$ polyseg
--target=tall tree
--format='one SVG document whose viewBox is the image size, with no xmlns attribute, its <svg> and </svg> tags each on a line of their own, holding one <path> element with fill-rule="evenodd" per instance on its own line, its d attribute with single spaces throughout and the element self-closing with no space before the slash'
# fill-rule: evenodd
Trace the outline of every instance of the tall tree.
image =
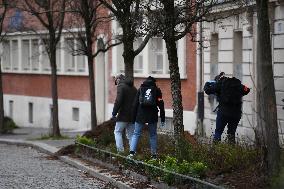
<svg viewBox="0 0 284 189">
<path fill-rule="evenodd" d="M 270 29 L 268 7 L 269 2 L 266 0 L 256 0 L 257 16 L 258 23 L 257 28 L 257 62 L 256 66 L 257 80 L 257 133 L 258 141 L 264 151 L 264 160 L 266 167 L 267 172 L 270 176 L 278 174 L 279 170 L 280 153 L 279 140 L 277 119 L 277 115 L 276 102 L 274 80 L 272 62 L 272 53 L 271 48 Z"/>
<path fill-rule="evenodd" d="M 2 76 L 2 70 L 1 65 L 3 64 L 2 59 L 3 54 L 1 54 L 1 60 L 0 58 L 1 63 L 0 68 L 0 133 L 3 133 L 4 131 L 4 112 L 3 95 Z M 8 1 L 6 0 L 2 0 L 0 3 L 0 43 L 2 43 L 4 39 L 3 30 L 3 23 L 6 16 L 7 11 L 8 9 Z M 2 49 L 3 51 L 3 46 Z"/>
<path fill-rule="evenodd" d="M 121 39 L 123 46 L 123 54 L 125 69 L 125 75 L 128 76 L 133 77 L 134 70 L 133 67 L 134 63 L 134 59 L 143 49 L 146 45 L 153 34 L 153 33 L 147 22 L 143 19 L 144 15 L 144 11 L 141 11 L 147 6 L 147 2 L 142 0 L 114 0 L 110 1 L 106 0 L 99 0 L 103 5 L 111 11 L 116 20 L 122 28 L 122 34 Z M 143 41 L 139 45 L 137 49 L 134 49 L 134 44 L 135 40 L 139 37 L 143 37 L 144 35 Z"/>
<path fill-rule="evenodd" d="M 36 17 L 43 26 L 47 31 L 47 35 L 42 39 L 46 48 L 48 56 L 50 61 L 51 69 L 51 77 L 52 99 L 52 124 L 53 128 L 51 136 L 61 136 L 59 127 L 58 114 L 58 100 L 57 77 L 56 53 L 56 47 L 60 39 L 64 23 L 65 14 L 66 0 L 24 0 L 24 9 L 29 12 Z"/>
<path fill-rule="evenodd" d="M 200 21 L 205 20 L 207 15 L 209 14 L 213 6 L 214 6 L 219 2 L 215 0 L 204 1 L 186 0 L 177 1 L 167 0 L 156 0 L 158 1 L 153 1 L 151 7 L 150 5 L 148 11 L 151 11 L 150 17 L 152 21 L 151 25 L 157 28 L 157 33 L 162 36 L 165 41 L 168 56 L 171 84 L 171 90 L 173 102 L 173 117 L 174 133 L 176 141 L 182 136 L 184 130 L 183 119 L 183 110 L 181 90 L 181 83 L 178 62 L 178 56 L 176 42 L 185 36 L 190 33 L 192 37 L 195 37 L 195 24 Z"/>
<path fill-rule="evenodd" d="M 69 23 L 71 28 L 76 28 L 80 31 L 71 32 L 74 37 L 78 39 L 78 43 L 73 50 L 71 47 L 73 55 L 83 55 L 87 56 L 88 61 L 89 81 L 90 94 L 91 108 L 91 130 L 94 131 L 97 125 L 96 106 L 95 82 L 94 79 L 94 58 L 100 54 L 98 53 L 103 53 L 112 47 L 120 43 L 111 43 L 112 40 L 109 40 L 105 43 L 102 38 L 101 40 L 100 33 L 97 31 L 100 26 L 100 28 L 105 27 L 107 32 L 110 20 L 109 16 L 103 14 L 103 11 L 100 11 L 100 7 L 102 9 L 101 3 L 99 1 L 89 0 L 72 0 L 69 5 L 70 11 L 72 14 L 72 18 Z M 95 43 L 98 43 L 98 49 L 94 50 Z"/>
</svg>

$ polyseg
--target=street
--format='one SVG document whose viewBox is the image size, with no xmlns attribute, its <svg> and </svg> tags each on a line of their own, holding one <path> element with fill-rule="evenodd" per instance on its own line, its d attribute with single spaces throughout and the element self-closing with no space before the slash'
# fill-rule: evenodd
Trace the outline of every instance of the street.
<svg viewBox="0 0 284 189">
<path fill-rule="evenodd" d="M 37 151 L 31 147 L 27 147 L 12 145 L 0 144 L 0 189 L 33 189 L 37 188 L 40 189 L 44 188 L 61 189 L 76 189 L 80 188 L 84 189 L 93 188 L 105 188 L 106 183 L 84 174 L 83 172 L 60 161 L 50 156 L 43 153 Z"/>
</svg>

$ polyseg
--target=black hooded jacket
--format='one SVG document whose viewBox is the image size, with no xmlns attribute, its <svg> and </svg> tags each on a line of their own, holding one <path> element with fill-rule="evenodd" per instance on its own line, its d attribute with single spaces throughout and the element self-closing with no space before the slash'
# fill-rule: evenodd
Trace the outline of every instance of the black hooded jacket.
<svg viewBox="0 0 284 189">
<path fill-rule="evenodd" d="M 132 110 L 133 102 L 135 98 L 137 91 L 137 90 L 133 84 L 133 79 L 127 78 L 126 78 L 122 80 L 121 79 L 117 87 L 117 94 L 113 109 L 112 115 L 115 116 L 117 115 L 117 117 L 116 121 L 125 122 L 132 122 Z"/>
<path fill-rule="evenodd" d="M 164 103 L 162 99 L 162 93 L 160 89 L 156 86 L 155 79 L 151 77 L 148 77 L 141 85 L 141 87 L 147 87 L 154 86 L 156 89 L 156 102 L 157 106 L 148 106 L 146 107 L 139 104 L 140 89 L 138 92 L 137 92 L 133 107 L 133 122 L 142 123 L 142 124 L 147 123 L 153 123 L 158 122 L 158 112 L 160 111 L 161 122 L 165 122 L 165 114 Z M 159 110 L 158 109 L 159 106 Z"/>
<path fill-rule="evenodd" d="M 205 93 L 209 95 L 211 94 L 215 94 L 217 97 L 217 99 L 219 102 L 218 108 L 221 113 L 227 116 L 232 117 L 237 117 L 237 118 L 241 117 L 242 113 L 242 103 L 235 105 L 234 105 L 223 103 L 222 102 L 220 98 L 221 93 L 223 85 L 223 83 L 227 78 L 228 77 L 223 77 L 217 82 L 216 83 L 212 83 L 206 82 L 204 89 Z M 242 96 L 247 95 L 250 91 L 250 89 L 244 85 L 242 84 L 241 84 L 239 89 Z"/>
</svg>

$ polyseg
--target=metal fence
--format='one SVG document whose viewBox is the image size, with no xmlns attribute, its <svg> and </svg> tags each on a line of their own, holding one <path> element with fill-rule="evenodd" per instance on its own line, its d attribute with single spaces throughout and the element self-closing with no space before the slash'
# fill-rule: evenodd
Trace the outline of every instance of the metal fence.
<svg viewBox="0 0 284 189">
<path fill-rule="evenodd" d="M 75 143 L 90 157 L 99 159 L 106 163 L 110 163 L 116 165 L 122 169 L 126 169 L 145 176 L 146 174 L 151 180 L 165 182 L 170 185 L 177 186 L 183 186 L 183 188 L 203 189 L 208 188 L 220 189 L 224 187 L 218 186 L 213 184 L 197 178 L 186 175 L 181 174 L 165 169 L 152 165 L 146 163 L 142 161 L 129 158 L 128 157 L 95 147 L 86 145 L 76 141 Z"/>
</svg>

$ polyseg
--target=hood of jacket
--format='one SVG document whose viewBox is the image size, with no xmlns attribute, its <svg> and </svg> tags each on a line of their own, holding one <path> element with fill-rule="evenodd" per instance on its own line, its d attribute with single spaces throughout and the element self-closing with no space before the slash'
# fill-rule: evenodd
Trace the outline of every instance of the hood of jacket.
<svg viewBox="0 0 284 189">
<path fill-rule="evenodd" d="M 121 84 L 125 84 L 129 86 L 133 86 L 134 84 L 133 79 L 129 78 L 130 77 L 125 77 L 122 81 L 121 79 Z"/>
<path fill-rule="evenodd" d="M 152 86 L 156 86 L 155 80 L 154 80 L 150 78 L 151 79 L 147 78 L 141 85 L 141 87 Z"/>
</svg>

